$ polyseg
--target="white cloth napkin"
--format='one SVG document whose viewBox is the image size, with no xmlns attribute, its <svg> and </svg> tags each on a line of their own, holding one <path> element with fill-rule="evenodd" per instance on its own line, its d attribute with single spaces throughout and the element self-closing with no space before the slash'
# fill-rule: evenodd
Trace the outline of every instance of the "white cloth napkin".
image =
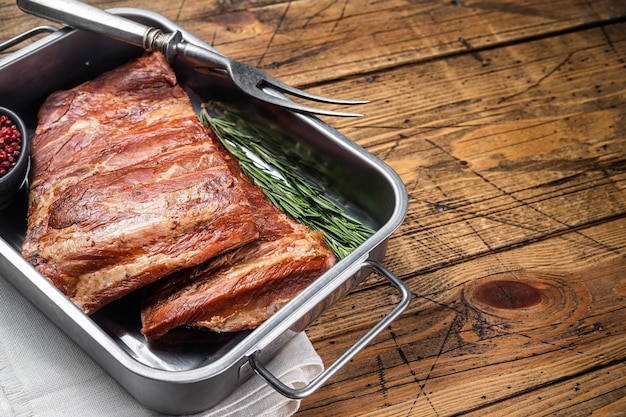
<svg viewBox="0 0 626 417">
<path fill-rule="evenodd" d="M 135 400 L 80 348 L 53 324 L 15 289 L 5 278 L 0 277 L 0 417 L 105 416 L 159 416 L 160 414 L 145 408 Z M 195 416 L 270 417 L 290 416 L 299 409 L 300 401 L 286 398 L 276 392 L 259 377 L 255 375 L 217 406 Z M 304 333 L 300 333 L 289 342 L 274 358 L 268 366 L 283 382 L 297 388 L 306 385 L 323 370 L 323 363 Z"/>
</svg>

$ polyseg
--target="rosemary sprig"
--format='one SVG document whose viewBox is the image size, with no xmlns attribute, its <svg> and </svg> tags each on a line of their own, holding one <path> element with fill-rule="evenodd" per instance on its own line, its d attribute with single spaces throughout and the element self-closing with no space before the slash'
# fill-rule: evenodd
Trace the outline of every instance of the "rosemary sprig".
<svg viewBox="0 0 626 417">
<path fill-rule="evenodd" d="M 202 123 L 213 130 L 226 150 L 238 159 L 242 170 L 255 185 L 261 188 L 269 201 L 297 221 L 314 230 L 323 231 L 325 241 L 338 258 L 342 259 L 372 235 L 374 231 L 364 225 L 359 221 L 350 216 L 333 201 L 325 196 L 322 188 L 303 179 L 295 165 L 273 153 L 263 145 L 263 132 L 253 128 L 247 129 L 230 120 L 220 117 L 212 117 L 203 106 L 200 116 Z M 247 131 L 254 131 L 254 135 Z"/>
</svg>

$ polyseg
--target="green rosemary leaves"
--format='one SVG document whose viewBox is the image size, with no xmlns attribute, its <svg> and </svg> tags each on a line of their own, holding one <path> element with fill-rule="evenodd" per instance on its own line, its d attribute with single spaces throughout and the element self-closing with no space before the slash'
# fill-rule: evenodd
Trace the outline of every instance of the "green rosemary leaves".
<svg viewBox="0 0 626 417">
<path fill-rule="evenodd" d="M 268 200 L 294 219 L 312 229 L 322 231 L 326 242 L 338 258 L 342 259 L 372 235 L 375 232 L 344 212 L 340 206 L 324 195 L 322 188 L 302 178 L 296 166 L 268 150 L 263 144 L 263 138 L 259 137 L 264 132 L 249 126 L 241 126 L 241 120 L 235 121 L 227 120 L 227 116 L 213 117 L 203 108 L 200 115 L 202 123 L 213 130 L 226 150 L 238 159 L 242 170 L 254 184 L 262 189 Z"/>
</svg>

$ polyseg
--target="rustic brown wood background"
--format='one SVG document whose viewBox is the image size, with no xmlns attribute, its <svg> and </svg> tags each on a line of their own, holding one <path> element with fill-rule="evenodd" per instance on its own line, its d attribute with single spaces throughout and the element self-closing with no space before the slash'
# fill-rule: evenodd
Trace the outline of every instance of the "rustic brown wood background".
<svg viewBox="0 0 626 417">
<path fill-rule="evenodd" d="M 100 7 L 141 7 L 159 12 L 235 59 L 246 61 L 289 83 L 325 95 L 373 101 L 357 109 L 367 115 L 357 119 L 326 118 L 329 123 L 399 172 L 410 198 L 406 221 L 390 239 L 385 265 L 405 281 L 414 295 L 410 308 L 314 395 L 304 400 L 297 416 L 625 416 L 626 410 L 626 3 L 622 0 L 397 0 L 375 1 L 168 0 L 92 1 Z M 327 366 L 393 307 L 398 295 L 380 278 L 372 276 L 307 331 Z M 46 22 L 20 12 L 13 2 L 0 1 L 0 40 Z"/>
</svg>

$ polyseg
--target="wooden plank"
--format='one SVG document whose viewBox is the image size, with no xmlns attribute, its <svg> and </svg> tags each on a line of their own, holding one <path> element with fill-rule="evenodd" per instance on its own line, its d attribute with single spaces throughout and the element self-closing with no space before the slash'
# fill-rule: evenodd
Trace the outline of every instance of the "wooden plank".
<svg viewBox="0 0 626 417">
<path fill-rule="evenodd" d="M 511 417 L 521 417 L 531 415 L 542 415 L 554 417 L 566 417 L 582 415 L 613 417 L 623 416 L 626 405 L 626 364 L 622 363 L 617 364 L 586 373 L 571 379 L 567 379 L 562 382 L 548 385 L 505 401 L 465 414 L 469 417 L 505 415 Z"/>
<path fill-rule="evenodd" d="M 260 67 L 292 84 L 302 85 L 364 73 L 430 59 L 467 50 L 468 47 L 479 48 L 550 33 L 596 22 L 626 17 L 626 4 L 619 1 L 589 2 L 582 0 L 507 2 L 429 0 L 411 1 L 401 0 L 356 2 L 316 1 L 306 0 L 280 3 L 269 6 L 251 8 L 234 13 L 212 16 L 203 9 L 197 10 L 186 9 L 180 14 L 181 22 L 186 23 L 187 16 L 193 19 L 188 25 L 192 31 L 213 44 L 228 55 Z"/>
<path fill-rule="evenodd" d="M 626 358 L 626 264 L 622 255 L 626 249 L 626 217 L 617 220 L 445 268 L 404 280 L 416 296 L 407 312 L 312 397 L 305 400 L 299 416 L 357 415 L 362 416 L 447 416 L 475 410 L 477 415 L 492 415 L 482 411 L 516 410 L 512 415 L 564 415 L 575 408 L 582 416 L 591 410 L 617 408 L 623 401 L 620 394 L 626 389 L 624 362 Z M 379 319 L 380 309 L 371 310 L 371 306 L 393 305 L 392 291 L 380 287 L 352 294 L 307 331 L 318 351 L 328 364 L 341 352 L 348 348 L 368 325 Z M 346 329 L 343 325 L 351 322 L 356 324 Z"/>
<path fill-rule="evenodd" d="M 492 62 L 486 68 L 469 55 L 402 68 L 382 74 L 367 88 L 374 103 L 363 106 L 367 116 L 357 120 L 328 120 L 349 137 L 386 162 L 400 174 L 408 190 L 410 203 L 406 220 L 390 242 L 388 261 L 391 268 L 401 275 L 413 274 L 532 240 L 542 239 L 589 223 L 598 222 L 623 214 L 626 207 L 626 159 L 626 127 L 622 118 L 626 111 L 626 87 L 624 67 L 626 56 L 626 24 L 620 24 L 507 47 L 485 53 Z M 347 96 L 363 89 L 355 79 L 315 89 L 318 93 L 334 96 Z"/>
<path fill-rule="evenodd" d="M 308 0 L 284 2 L 257 1 L 235 2 L 208 1 L 202 2 L 180 2 L 139 0 L 131 6 L 157 11 L 232 57 L 260 67 L 287 82 L 296 85 L 307 85 L 427 60 L 466 51 L 473 48 L 483 48 L 594 24 L 626 18 L 626 3 L 619 0 L 606 0 L 592 3 L 585 0 L 526 1 L 496 2 L 472 1 L 391 0 L 383 2 L 344 2 Z M 45 21 L 25 15 L 12 2 L 2 1 L 0 5 L 2 21 L 10 21 L 15 34 Z M 129 6 L 128 2 L 95 0 L 87 2 L 103 8 Z"/>
</svg>

